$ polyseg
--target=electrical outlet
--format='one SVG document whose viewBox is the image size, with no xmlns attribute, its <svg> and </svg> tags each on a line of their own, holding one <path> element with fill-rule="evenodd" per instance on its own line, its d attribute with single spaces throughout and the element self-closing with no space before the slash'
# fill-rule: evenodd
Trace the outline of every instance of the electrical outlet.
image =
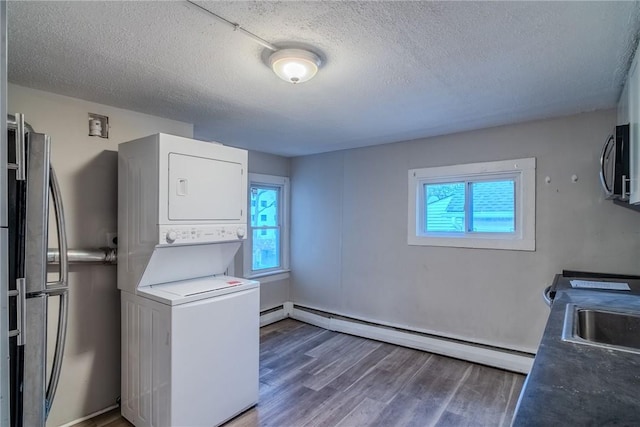
<svg viewBox="0 0 640 427">
<path fill-rule="evenodd" d="M 117 232 L 109 232 L 105 234 L 105 239 L 106 247 L 113 248 L 117 248 Z"/>
</svg>

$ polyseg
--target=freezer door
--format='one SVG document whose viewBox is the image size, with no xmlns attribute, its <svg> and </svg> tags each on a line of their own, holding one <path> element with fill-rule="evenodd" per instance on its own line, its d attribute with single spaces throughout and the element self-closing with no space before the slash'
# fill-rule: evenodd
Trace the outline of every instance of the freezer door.
<svg viewBox="0 0 640 427">
<path fill-rule="evenodd" d="M 26 299 L 26 310 L 27 314 L 25 332 L 24 376 L 23 381 L 23 426 L 44 427 L 46 418 L 46 353 L 47 331 L 46 325 L 47 317 L 47 298 L 45 294 Z"/>
<path fill-rule="evenodd" d="M 0 426 L 5 426 L 9 425 L 9 403 L 10 399 L 9 392 L 10 375 L 9 372 L 9 360 L 8 356 L 9 344 L 8 334 L 9 328 L 8 303 L 8 228 L 0 228 L 0 326 L 0 362 Z M 4 3 L 0 8 L 5 8 Z"/>
<path fill-rule="evenodd" d="M 8 306 L 8 228 L 8 203 L 7 184 L 8 140 L 6 120 L 7 108 L 7 19 L 6 2 L 2 1 L 0 5 L 0 95 L 0 147 L 0 326 L 0 426 L 9 426 L 9 403 L 10 399 L 9 392 L 10 375 L 9 371 Z"/>
<path fill-rule="evenodd" d="M 7 124 L 6 122 L 7 114 L 7 33 L 6 2 L 0 2 L 0 95 L 0 126 L 0 227 L 8 227 L 7 198 L 7 165 L 9 160 L 7 151 L 8 143 Z M 6 425 L 1 422 L 3 411 L 2 405 L 0 405 L 0 425 Z M 5 394 L 0 394 L 1 397 Z"/>
<path fill-rule="evenodd" d="M 27 156 L 27 194 L 25 254 L 25 273 L 27 293 L 43 292 L 46 288 L 46 258 L 48 243 L 49 184 L 50 158 L 50 138 L 44 134 L 29 133 L 27 143 L 28 151 Z"/>
</svg>

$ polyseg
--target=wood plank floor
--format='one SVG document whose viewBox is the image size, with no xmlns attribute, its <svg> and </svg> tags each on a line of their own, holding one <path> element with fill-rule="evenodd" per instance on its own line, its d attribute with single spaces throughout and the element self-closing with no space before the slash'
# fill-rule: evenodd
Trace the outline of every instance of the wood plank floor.
<svg viewBox="0 0 640 427">
<path fill-rule="evenodd" d="M 290 319 L 261 328 L 260 361 L 260 400 L 258 405 L 227 423 L 224 427 L 308 427 L 331 426 L 351 427 L 362 426 L 509 426 L 524 379 L 522 375 L 424 352 L 329 331 Z M 119 418 L 105 423 L 82 424 L 83 427 L 105 426 L 112 427 L 131 426 L 126 420 Z"/>
</svg>

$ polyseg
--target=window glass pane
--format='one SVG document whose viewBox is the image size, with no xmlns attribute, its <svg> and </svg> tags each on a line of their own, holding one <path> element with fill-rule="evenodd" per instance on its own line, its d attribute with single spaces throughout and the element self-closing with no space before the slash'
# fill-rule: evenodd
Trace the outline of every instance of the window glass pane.
<svg viewBox="0 0 640 427">
<path fill-rule="evenodd" d="M 279 221 L 278 217 L 279 209 L 279 196 L 280 188 L 267 187 L 252 185 L 250 190 L 251 204 L 251 227 L 274 226 L 279 226 Z"/>
<path fill-rule="evenodd" d="M 253 230 L 253 247 L 252 249 L 253 253 L 252 270 L 256 271 L 259 270 L 275 268 L 280 266 L 280 229 L 260 229 L 258 230 Z"/>
<path fill-rule="evenodd" d="M 465 185 L 462 181 L 457 183 L 427 184 L 424 185 L 425 197 L 425 232 L 464 232 L 465 222 Z"/>
<path fill-rule="evenodd" d="M 471 183 L 471 231 L 478 232 L 505 233 L 513 233 L 515 230 L 515 180 L 502 180 L 500 181 L 487 181 Z"/>
</svg>

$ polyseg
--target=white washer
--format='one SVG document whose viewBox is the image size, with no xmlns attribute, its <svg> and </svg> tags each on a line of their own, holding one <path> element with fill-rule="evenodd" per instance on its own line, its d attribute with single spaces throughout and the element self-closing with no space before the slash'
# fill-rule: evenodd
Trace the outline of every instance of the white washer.
<svg viewBox="0 0 640 427">
<path fill-rule="evenodd" d="M 247 203 L 247 151 L 235 148 L 163 134 L 157 134 L 119 145 L 118 162 L 118 287 L 121 291 L 122 328 L 121 413 L 137 427 L 190 426 L 217 426 L 258 402 L 259 313 L 259 282 L 222 275 L 245 239 Z"/>
<path fill-rule="evenodd" d="M 123 327 L 122 346 L 123 357 L 122 384 L 123 399 L 121 408 L 123 416 L 137 426 L 218 426 L 258 402 L 259 282 L 224 276 L 217 276 L 149 286 L 135 294 L 122 292 L 122 323 Z"/>
</svg>

